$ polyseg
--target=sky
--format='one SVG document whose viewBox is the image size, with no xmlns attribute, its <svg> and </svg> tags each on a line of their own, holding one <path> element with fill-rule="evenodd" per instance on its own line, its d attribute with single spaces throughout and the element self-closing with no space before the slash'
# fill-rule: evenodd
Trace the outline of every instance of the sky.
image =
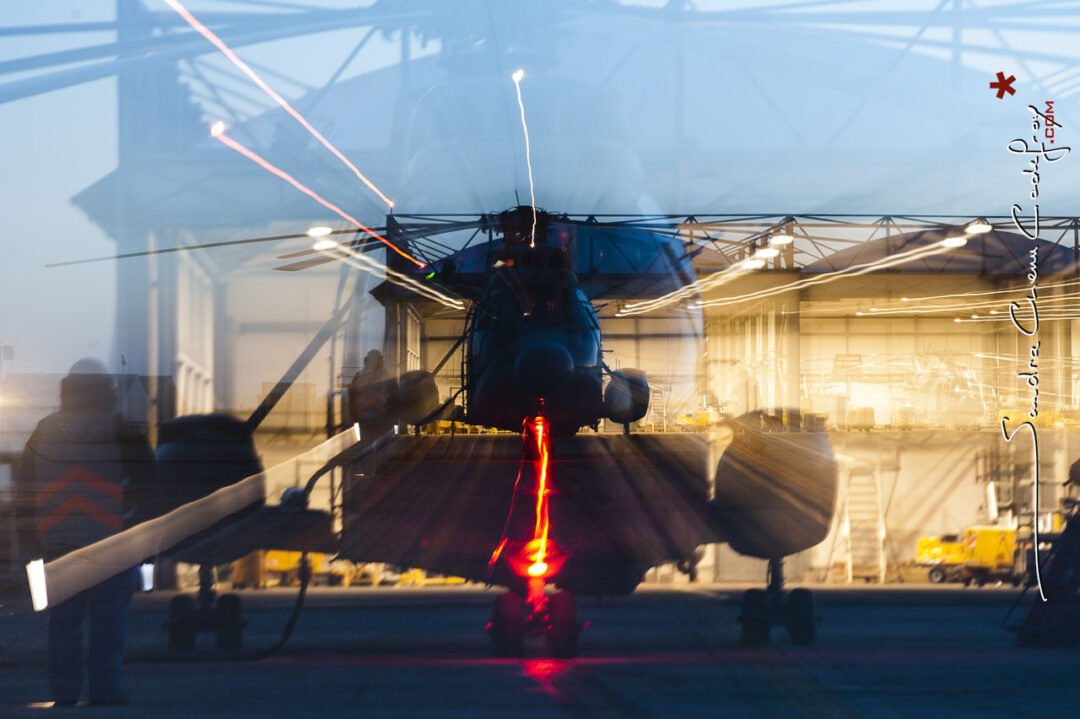
<svg viewBox="0 0 1080 719">
<path fill-rule="evenodd" d="M 415 1 L 428 20 L 410 44 L 413 68 L 403 81 L 394 32 L 375 33 L 319 101 L 311 119 L 330 140 L 358 157 L 393 194 L 401 211 L 481 212 L 501 210 L 528 194 L 522 137 L 509 71 L 520 65 L 527 71 L 522 87 L 530 127 L 538 204 L 557 211 L 1007 214 L 1011 202 L 1030 202 L 1024 161 L 1004 148 L 1028 129 L 1027 103 L 1055 102 L 1064 142 L 1071 134 L 1080 86 L 1080 8 L 1074 3 L 1013 3 L 951 2 L 693 3 L 699 14 L 692 24 L 663 17 L 660 2 L 627 2 L 618 10 L 600 3 L 564 3 Z M 118 126 L 116 78 L 108 77 L 0 104 L 0 210 L 7 223 L 0 265 L 0 343 L 16 348 L 3 372 L 61 372 L 82 355 L 96 355 L 115 368 L 116 263 L 46 268 L 47 263 L 115 253 L 109 227 L 124 221 L 110 207 L 80 208 L 71 199 L 117 168 Z M 295 126 L 210 46 L 197 62 L 205 84 L 182 63 L 181 78 L 198 109 L 197 144 L 145 149 L 160 164 L 159 183 L 133 189 L 129 204 L 143 204 L 142 192 L 157 192 L 146 225 L 207 240 L 338 218 L 207 138 L 210 123 L 221 118 L 258 140 L 253 148 L 284 164 L 365 222 L 381 223 L 380 203 Z M 348 27 L 242 46 L 238 51 L 287 99 L 311 102 L 368 30 Z M 110 20 L 116 13 L 112 0 L 75 3 L 4 3 L 0 8 L 0 62 L 114 41 L 113 32 L 31 34 L 15 30 L 30 25 Z M 1042 168 L 1042 214 L 1073 214 L 1080 187 L 1080 157 Z M 193 13 L 261 11 L 252 2 L 191 1 Z M 1017 76 L 1017 95 L 998 99 L 988 87 L 998 70 Z M 79 63 L 0 75 L 2 85 L 79 67 Z M 358 3 L 279 3 L 274 12 L 290 12 L 294 5 L 349 8 Z M 173 12 L 160 0 L 143 0 L 148 9 L 166 18 Z M 235 101 L 233 118 L 214 102 L 215 92 Z M 448 36 L 457 38 L 458 60 L 448 62 Z M 202 177 L 205 199 L 183 185 Z"/>
</svg>

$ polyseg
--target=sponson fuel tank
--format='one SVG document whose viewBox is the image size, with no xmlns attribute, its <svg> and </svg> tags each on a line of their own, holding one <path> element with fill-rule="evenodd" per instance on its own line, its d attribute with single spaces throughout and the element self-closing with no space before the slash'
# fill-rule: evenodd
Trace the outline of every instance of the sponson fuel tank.
<svg viewBox="0 0 1080 719">
<path fill-rule="evenodd" d="M 726 422 L 731 440 L 718 461 L 715 478 L 715 497 L 710 503 L 710 523 L 717 536 L 740 554 L 767 559 L 778 559 L 807 549 L 823 541 L 830 529 L 837 493 L 837 464 L 831 444 L 824 432 L 803 432 L 796 421 L 785 423 L 783 416 L 798 417 L 796 412 L 774 413 L 755 411 Z"/>
</svg>

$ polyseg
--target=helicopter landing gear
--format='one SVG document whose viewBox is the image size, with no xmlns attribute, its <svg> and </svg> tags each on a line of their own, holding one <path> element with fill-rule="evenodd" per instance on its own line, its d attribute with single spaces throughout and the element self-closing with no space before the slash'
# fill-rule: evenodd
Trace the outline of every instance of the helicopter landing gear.
<svg viewBox="0 0 1080 719">
<path fill-rule="evenodd" d="M 492 618 L 488 628 L 492 641 L 494 656 L 502 658 L 519 658 L 523 656 L 526 632 L 526 625 L 524 613 L 524 603 L 518 594 L 508 591 L 498 596 L 493 607 Z"/>
<path fill-rule="evenodd" d="M 547 654 L 554 658 L 573 658 L 579 654 L 579 638 L 584 625 L 578 621 L 575 597 L 568 592 L 561 591 L 549 596 L 544 594 L 542 584 L 539 593 L 530 592 L 529 598 L 525 600 L 515 592 L 506 592 L 498 596 L 493 609 L 491 622 L 486 626 L 490 634 L 495 657 L 520 658 L 524 656 L 526 638 L 544 636 Z"/>
<path fill-rule="evenodd" d="M 772 626 L 781 624 L 785 626 L 792 641 L 797 644 L 810 645 L 815 641 L 817 624 L 816 607 L 812 591 L 804 588 L 793 589 L 784 597 L 782 559 L 769 560 L 767 589 L 749 589 L 744 594 L 742 611 L 739 620 L 742 625 L 742 643 L 749 647 L 761 646 L 768 643 Z"/>
<path fill-rule="evenodd" d="M 169 605 L 169 619 L 166 626 L 168 631 L 168 646 L 170 650 L 187 652 L 194 649 L 198 631 L 216 633 L 216 643 L 218 648 L 225 651 L 236 651 L 243 648 L 243 629 L 245 625 L 240 597 L 235 594 L 216 595 L 213 589 L 213 566 L 204 564 L 199 567 L 200 588 L 196 599 L 186 595 L 177 595 L 172 598 Z"/>
<path fill-rule="evenodd" d="M 573 596 L 568 592 L 560 591 L 548 598 L 547 607 L 546 647 L 549 655 L 554 658 L 572 658 L 577 656 L 579 652 L 579 637 L 582 630 L 577 618 L 576 602 Z"/>
</svg>

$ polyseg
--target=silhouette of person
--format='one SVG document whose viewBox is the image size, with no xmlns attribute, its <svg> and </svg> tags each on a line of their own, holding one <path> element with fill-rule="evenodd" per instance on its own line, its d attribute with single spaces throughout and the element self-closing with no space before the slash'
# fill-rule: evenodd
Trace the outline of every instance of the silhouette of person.
<svg viewBox="0 0 1080 719">
<path fill-rule="evenodd" d="M 391 410 L 396 383 L 388 378 L 382 353 L 377 350 L 372 350 L 364 357 L 364 367 L 354 376 L 349 388 L 349 401 L 352 420 L 360 425 L 361 446 L 365 446 L 388 432 L 393 424 Z"/>
<path fill-rule="evenodd" d="M 23 537 L 23 546 L 38 550 L 34 557 L 48 561 L 107 537 L 143 519 L 149 508 L 154 471 L 153 456 L 145 437 L 124 426 L 117 405 L 116 388 L 105 367 L 95 359 L 83 359 L 75 363 L 61 383 L 60 409 L 40 421 L 25 448 L 18 475 L 24 511 L 33 515 L 33 536 Z M 136 581 L 136 569 L 118 566 L 115 575 L 49 609 L 48 678 L 55 704 L 68 707 L 78 702 L 83 686 L 83 621 L 89 614 L 89 700 L 91 704 L 126 704 L 127 694 L 121 689 L 122 655 L 127 619 Z"/>
</svg>

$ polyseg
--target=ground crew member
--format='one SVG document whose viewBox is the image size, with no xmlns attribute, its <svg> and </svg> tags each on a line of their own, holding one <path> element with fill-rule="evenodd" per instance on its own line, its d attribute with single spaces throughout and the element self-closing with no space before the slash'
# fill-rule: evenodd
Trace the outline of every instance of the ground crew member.
<svg viewBox="0 0 1080 719">
<path fill-rule="evenodd" d="M 377 350 L 372 350 L 365 355 L 363 368 L 354 376 L 349 388 L 349 402 L 352 421 L 360 425 L 360 446 L 365 447 L 391 430 L 395 421 L 392 415 L 394 395 L 396 383 L 387 377 L 382 353 Z"/>
<path fill-rule="evenodd" d="M 82 359 L 61 382 L 61 409 L 40 421 L 25 448 L 18 476 L 24 512 L 33 512 L 33 537 L 23 537 L 23 546 L 37 550 L 34 557 L 50 561 L 70 551 L 91 544 L 148 517 L 154 473 L 153 456 L 145 437 L 125 427 L 118 411 L 115 385 L 105 367 L 94 359 Z M 136 570 L 132 567 L 117 567 L 116 575 L 49 609 L 48 678 L 55 704 L 67 707 L 78 703 L 83 683 L 83 620 L 89 612 L 89 700 L 91 704 L 123 704 L 129 699 L 121 687 L 121 664 L 127 617 L 136 582 Z"/>
</svg>

